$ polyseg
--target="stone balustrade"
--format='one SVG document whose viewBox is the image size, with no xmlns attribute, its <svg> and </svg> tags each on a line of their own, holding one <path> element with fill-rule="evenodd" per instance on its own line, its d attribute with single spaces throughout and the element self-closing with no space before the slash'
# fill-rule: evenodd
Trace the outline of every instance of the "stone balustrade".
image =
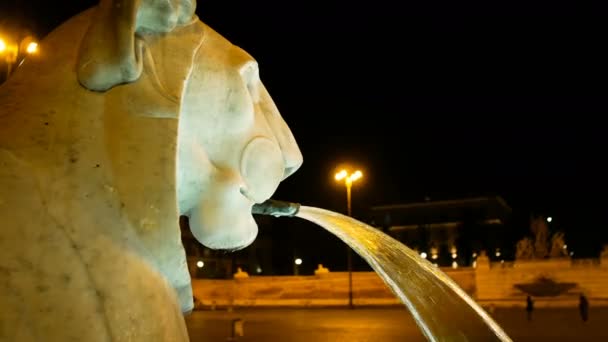
<svg viewBox="0 0 608 342">
<path fill-rule="evenodd" d="M 342 306 L 348 304 L 348 272 L 331 272 L 321 265 L 314 276 L 240 276 L 225 280 L 193 279 L 193 287 L 194 295 L 202 306 L 209 307 L 234 306 Z M 355 305 L 397 305 L 399 301 L 376 273 L 372 272 L 353 272 L 353 298 Z M 474 291 L 475 284 L 472 269 L 452 270 L 446 270 L 459 285 L 472 295 Z"/>
<path fill-rule="evenodd" d="M 608 260 L 603 259 L 574 261 L 568 258 L 521 261 L 513 263 L 491 263 L 485 256 L 479 256 L 476 268 L 441 268 L 449 276 L 466 292 L 483 305 L 504 306 L 524 306 L 527 295 L 531 293 L 537 306 L 577 306 L 579 294 L 585 294 L 593 305 L 608 305 Z M 332 272 L 320 264 L 313 276 L 250 276 L 241 270 L 234 275 L 234 279 L 221 280 L 193 279 L 194 295 L 203 307 L 240 306 L 343 306 L 348 304 L 348 272 Z M 353 272 L 353 303 L 358 306 L 375 305 L 400 305 L 399 301 L 375 272 Z"/>
</svg>

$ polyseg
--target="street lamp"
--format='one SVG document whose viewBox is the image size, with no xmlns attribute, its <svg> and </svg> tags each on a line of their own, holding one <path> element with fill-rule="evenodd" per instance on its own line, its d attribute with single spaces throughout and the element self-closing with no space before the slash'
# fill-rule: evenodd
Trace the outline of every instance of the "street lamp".
<svg viewBox="0 0 608 342">
<path fill-rule="evenodd" d="M 29 54 L 33 54 L 37 52 L 38 50 L 38 43 L 34 42 L 30 42 L 27 46 L 26 48 L 26 52 Z"/>
<path fill-rule="evenodd" d="M 335 178 L 336 181 L 343 181 L 346 187 L 347 193 L 347 212 L 348 216 L 352 216 L 351 197 L 351 190 L 353 182 L 359 179 L 363 176 L 361 171 L 358 170 L 351 174 L 350 174 L 345 170 L 341 170 L 340 172 L 336 173 Z M 352 279 L 352 249 L 347 245 L 347 263 L 349 283 L 349 308 L 353 309 L 353 302 Z"/>
</svg>

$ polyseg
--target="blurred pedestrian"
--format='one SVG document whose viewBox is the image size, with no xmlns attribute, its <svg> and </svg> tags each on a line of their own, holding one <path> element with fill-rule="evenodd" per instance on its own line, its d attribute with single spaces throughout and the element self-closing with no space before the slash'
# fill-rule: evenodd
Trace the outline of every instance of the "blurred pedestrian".
<svg viewBox="0 0 608 342">
<path fill-rule="evenodd" d="M 526 305 L 527 317 L 528 321 L 531 321 L 532 319 L 532 313 L 534 309 L 534 303 L 531 297 L 531 296 L 528 295 L 526 300 L 527 304 Z"/>
<path fill-rule="evenodd" d="M 581 317 L 582 321 L 587 323 L 588 317 L 589 303 L 585 295 L 581 293 L 579 299 L 579 309 Z"/>
</svg>

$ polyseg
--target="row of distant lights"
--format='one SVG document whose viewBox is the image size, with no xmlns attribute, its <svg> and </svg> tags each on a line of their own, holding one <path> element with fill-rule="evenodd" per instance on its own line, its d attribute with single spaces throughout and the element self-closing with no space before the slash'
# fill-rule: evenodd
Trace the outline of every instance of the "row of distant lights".
<svg viewBox="0 0 608 342">
<path fill-rule="evenodd" d="M 427 254 L 426 252 L 421 252 L 420 255 L 422 258 L 426 259 L 428 255 Z M 432 254 L 431 259 L 435 260 L 439 257 L 438 256 L 437 254 Z M 456 254 L 455 252 L 451 254 L 453 260 L 457 258 L 457 252 Z M 476 255 L 476 253 L 473 253 L 473 257 L 477 256 Z"/>
<path fill-rule="evenodd" d="M 202 260 L 198 260 L 200 261 L 197 261 L 196 266 L 199 268 L 203 268 L 205 264 L 204 263 Z M 302 260 L 301 258 L 296 258 L 294 261 L 295 264 L 297 265 L 301 265 L 303 261 Z M 262 268 L 258 267 L 259 270 L 258 273 L 261 273 L 261 269 Z"/>
<path fill-rule="evenodd" d="M 27 46 L 26 48 L 26 52 L 29 54 L 32 54 L 37 52 L 38 50 L 38 43 L 34 42 L 30 42 Z M 8 49 L 8 45 L 6 43 L 3 39 L 0 39 L 0 53 L 2 53 Z"/>
<path fill-rule="evenodd" d="M 204 262 L 200 259 L 196 264 L 198 268 L 204 268 Z M 296 258 L 294 261 L 295 265 L 301 265 L 303 261 L 301 258 Z M 426 252 L 421 252 L 420 255 L 422 258 L 426 259 L 428 255 Z M 452 268 L 458 268 L 458 264 L 456 261 L 452 261 Z M 500 254 L 500 249 L 497 249 L 495 253 L 495 257 L 500 257 L 501 253 Z M 434 253 L 431 257 L 431 259 L 436 260 L 438 257 L 438 255 Z M 453 252 L 451 255 L 453 259 L 457 259 L 457 253 Z M 258 274 L 261 273 L 262 269 L 258 266 L 256 270 Z M 477 253 L 474 252 L 472 255 L 473 259 L 477 257 Z M 552 221 L 552 217 L 548 217 L 546 221 L 550 222 Z M 567 245 L 564 245 L 563 248 L 567 250 Z M 474 261 L 473 264 L 474 268 L 476 265 L 476 261 Z M 504 259 L 500 261 L 504 263 Z M 438 266 L 436 263 L 433 265 Z M 574 253 L 570 253 L 571 255 Z"/>
<path fill-rule="evenodd" d="M 451 255 L 453 260 L 457 258 L 457 254 L 454 250 L 456 249 L 454 247 Z M 421 252 L 420 255 L 422 258 L 426 259 L 428 255 L 427 254 L 426 252 Z M 495 254 L 496 257 L 500 257 L 501 253 L 499 248 L 497 248 Z M 439 256 L 435 253 L 431 254 L 431 259 L 436 260 Z M 453 268 L 457 268 L 458 266 L 457 262 L 455 260 L 451 263 Z M 550 223 L 553 221 L 552 217 L 548 217 L 547 216 L 546 221 Z M 477 253 L 474 252 L 472 255 L 473 259 L 477 257 Z M 477 266 L 476 265 L 476 261 L 473 261 L 473 267 Z M 564 245 L 563 248 L 567 250 L 567 245 Z M 571 257 L 572 256 L 574 252 L 570 252 Z M 438 263 L 434 263 L 435 266 L 438 266 Z M 501 263 L 504 263 L 504 260 L 501 260 Z"/>
<path fill-rule="evenodd" d="M 196 265 L 199 269 L 204 267 L 205 264 L 204 263 L 202 260 L 198 260 L 200 261 L 197 261 Z M 257 266 L 256 271 L 258 274 L 263 272 L 260 266 Z M 300 265 L 301 263 L 301 259 L 296 259 L 296 263 L 297 265 L 297 260 L 300 260 Z"/>
<path fill-rule="evenodd" d="M 456 260 L 453 260 L 452 263 L 452 268 L 458 268 L 458 264 Z M 430 256 L 432 260 L 436 260 L 438 258 L 438 254 L 434 253 Z M 428 255 L 427 254 L 426 252 L 421 252 L 420 255 L 422 258 L 426 259 Z M 456 252 L 452 252 L 451 257 L 452 255 L 452 259 L 456 259 L 458 255 L 457 254 Z M 473 254 L 474 259 L 477 255 L 477 253 L 473 253 Z M 473 264 L 474 268 L 476 265 L 476 261 L 474 261 Z M 437 267 L 438 267 L 438 264 L 436 263 L 432 264 Z"/>
</svg>

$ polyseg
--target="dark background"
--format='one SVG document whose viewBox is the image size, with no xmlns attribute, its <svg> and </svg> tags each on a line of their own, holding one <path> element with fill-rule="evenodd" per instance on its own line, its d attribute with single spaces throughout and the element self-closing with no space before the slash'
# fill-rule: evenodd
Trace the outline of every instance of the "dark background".
<svg viewBox="0 0 608 342">
<path fill-rule="evenodd" d="M 521 219 L 512 229 L 520 236 L 528 231 L 527 220 L 530 213 L 553 216 L 553 228 L 566 230 L 566 238 L 593 249 L 607 238 L 606 183 L 606 144 L 604 120 L 606 105 L 606 8 L 594 2 L 568 1 L 449 2 L 427 1 L 411 2 L 391 1 L 227 1 L 199 1 L 197 12 L 202 20 L 259 60 L 262 78 L 299 143 L 306 161 L 300 170 L 282 184 L 275 197 L 345 212 L 345 187 L 332 179 L 338 165 L 345 163 L 361 169 L 365 176 L 353 189 L 353 215 L 362 217 L 369 206 L 423 200 L 426 196 L 433 200 L 485 195 L 502 195 Z M 0 20 L 24 22 L 41 38 L 70 17 L 97 1 L 2 1 Z M 312 226 L 279 219 L 280 224 L 295 225 L 288 233 L 276 234 L 277 239 L 292 239 L 305 248 L 321 239 L 333 239 Z"/>
</svg>

